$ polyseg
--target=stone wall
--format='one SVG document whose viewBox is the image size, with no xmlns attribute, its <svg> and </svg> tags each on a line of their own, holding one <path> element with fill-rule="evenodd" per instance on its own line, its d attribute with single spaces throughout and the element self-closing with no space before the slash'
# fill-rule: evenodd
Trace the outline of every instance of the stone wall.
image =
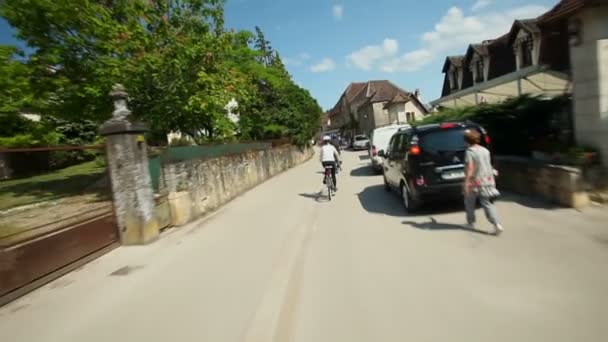
<svg viewBox="0 0 608 342">
<path fill-rule="evenodd" d="M 565 166 L 547 164 L 542 162 L 526 158 L 497 156 L 495 159 L 495 167 L 500 173 L 497 179 L 497 185 L 500 190 L 506 190 L 525 195 L 537 197 L 567 207 L 580 208 L 588 205 L 590 201 L 585 188 L 586 184 L 582 170 L 578 168 Z"/>
<path fill-rule="evenodd" d="M 314 152 L 311 148 L 303 149 L 291 146 L 287 146 L 265 150 L 249 152 L 208 159 L 197 159 L 163 165 L 162 170 L 161 192 L 168 193 L 168 199 L 171 215 L 171 221 L 174 226 L 184 225 L 213 211 L 234 198 L 268 179 L 311 158 Z"/>
</svg>

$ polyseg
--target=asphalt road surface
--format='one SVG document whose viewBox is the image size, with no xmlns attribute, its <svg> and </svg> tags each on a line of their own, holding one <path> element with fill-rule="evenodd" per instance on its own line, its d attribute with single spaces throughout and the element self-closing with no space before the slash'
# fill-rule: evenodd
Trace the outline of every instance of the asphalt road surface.
<svg viewBox="0 0 608 342">
<path fill-rule="evenodd" d="M 510 341 L 608 341 L 608 207 L 592 207 L 581 212 L 507 195 L 497 205 L 506 230 L 499 238 L 483 233 L 492 227 L 480 216 L 480 232 L 463 231 L 464 216 L 460 203 L 435 205 L 414 216 L 405 216 L 397 196 L 383 191 L 382 178 L 371 173 L 365 153 L 344 152 L 344 172 L 338 175 L 339 194 L 329 203 L 320 192 L 322 173 L 316 158 L 253 189 L 203 221 L 170 231 L 151 246 L 120 248 L 24 297 L 0 309 L 0 341 L 14 342 L 75 341 L 180 341 L 264 341 L 333 342 L 388 341 Z"/>
</svg>

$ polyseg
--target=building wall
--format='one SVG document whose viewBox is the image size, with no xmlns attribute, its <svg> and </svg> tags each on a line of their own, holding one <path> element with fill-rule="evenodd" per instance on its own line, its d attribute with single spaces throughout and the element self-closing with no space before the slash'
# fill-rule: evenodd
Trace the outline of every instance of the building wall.
<svg viewBox="0 0 608 342">
<path fill-rule="evenodd" d="M 405 113 L 405 104 L 403 103 L 396 103 L 391 105 L 390 105 L 388 109 L 389 113 L 389 120 L 391 123 L 394 122 L 406 122 Z"/>
<path fill-rule="evenodd" d="M 600 150 L 604 165 L 608 165 L 608 36 L 608 26 L 605 21 L 608 16 L 608 4 L 599 7 L 583 9 L 573 20 L 580 20 L 582 24 L 580 45 L 570 47 L 573 81 L 575 117 L 575 134 L 577 141 L 581 144 L 592 145 Z"/>
<path fill-rule="evenodd" d="M 374 124 L 374 128 L 390 124 L 389 115 L 388 109 L 384 108 L 387 102 L 378 102 L 372 104 L 373 110 Z"/>
<path fill-rule="evenodd" d="M 421 108 L 415 103 L 411 101 L 405 104 L 405 112 L 410 112 L 414 113 L 415 121 L 423 119 L 426 115 L 426 111 L 422 108 Z"/>
<path fill-rule="evenodd" d="M 358 108 L 359 117 L 359 121 L 360 133 L 364 134 L 369 135 L 374 128 L 374 116 L 372 104 L 368 103 Z"/>
</svg>

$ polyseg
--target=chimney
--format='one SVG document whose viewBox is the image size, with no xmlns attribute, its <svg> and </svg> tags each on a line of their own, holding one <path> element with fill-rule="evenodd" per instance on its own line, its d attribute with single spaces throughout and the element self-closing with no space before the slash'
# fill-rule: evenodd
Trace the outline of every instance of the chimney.
<svg viewBox="0 0 608 342">
<path fill-rule="evenodd" d="M 418 89 L 416 89 L 414 93 L 414 96 L 419 99 L 420 99 L 420 90 Z"/>
</svg>

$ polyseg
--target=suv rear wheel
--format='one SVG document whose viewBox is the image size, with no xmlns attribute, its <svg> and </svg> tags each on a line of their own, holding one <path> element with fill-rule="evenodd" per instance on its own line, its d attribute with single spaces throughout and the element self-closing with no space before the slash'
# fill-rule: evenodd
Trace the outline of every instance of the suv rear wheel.
<svg viewBox="0 0 608 342">
<path fill-rule="evenodd" d="M 414 212 L 419 209 L 420 205 L 420 202 L 411 198 L 411 196 L 405 184 L 402 184 L 401 189 L 401 196 L 402 202 L 406 211 L 410 213 Z"/>
</svg>

